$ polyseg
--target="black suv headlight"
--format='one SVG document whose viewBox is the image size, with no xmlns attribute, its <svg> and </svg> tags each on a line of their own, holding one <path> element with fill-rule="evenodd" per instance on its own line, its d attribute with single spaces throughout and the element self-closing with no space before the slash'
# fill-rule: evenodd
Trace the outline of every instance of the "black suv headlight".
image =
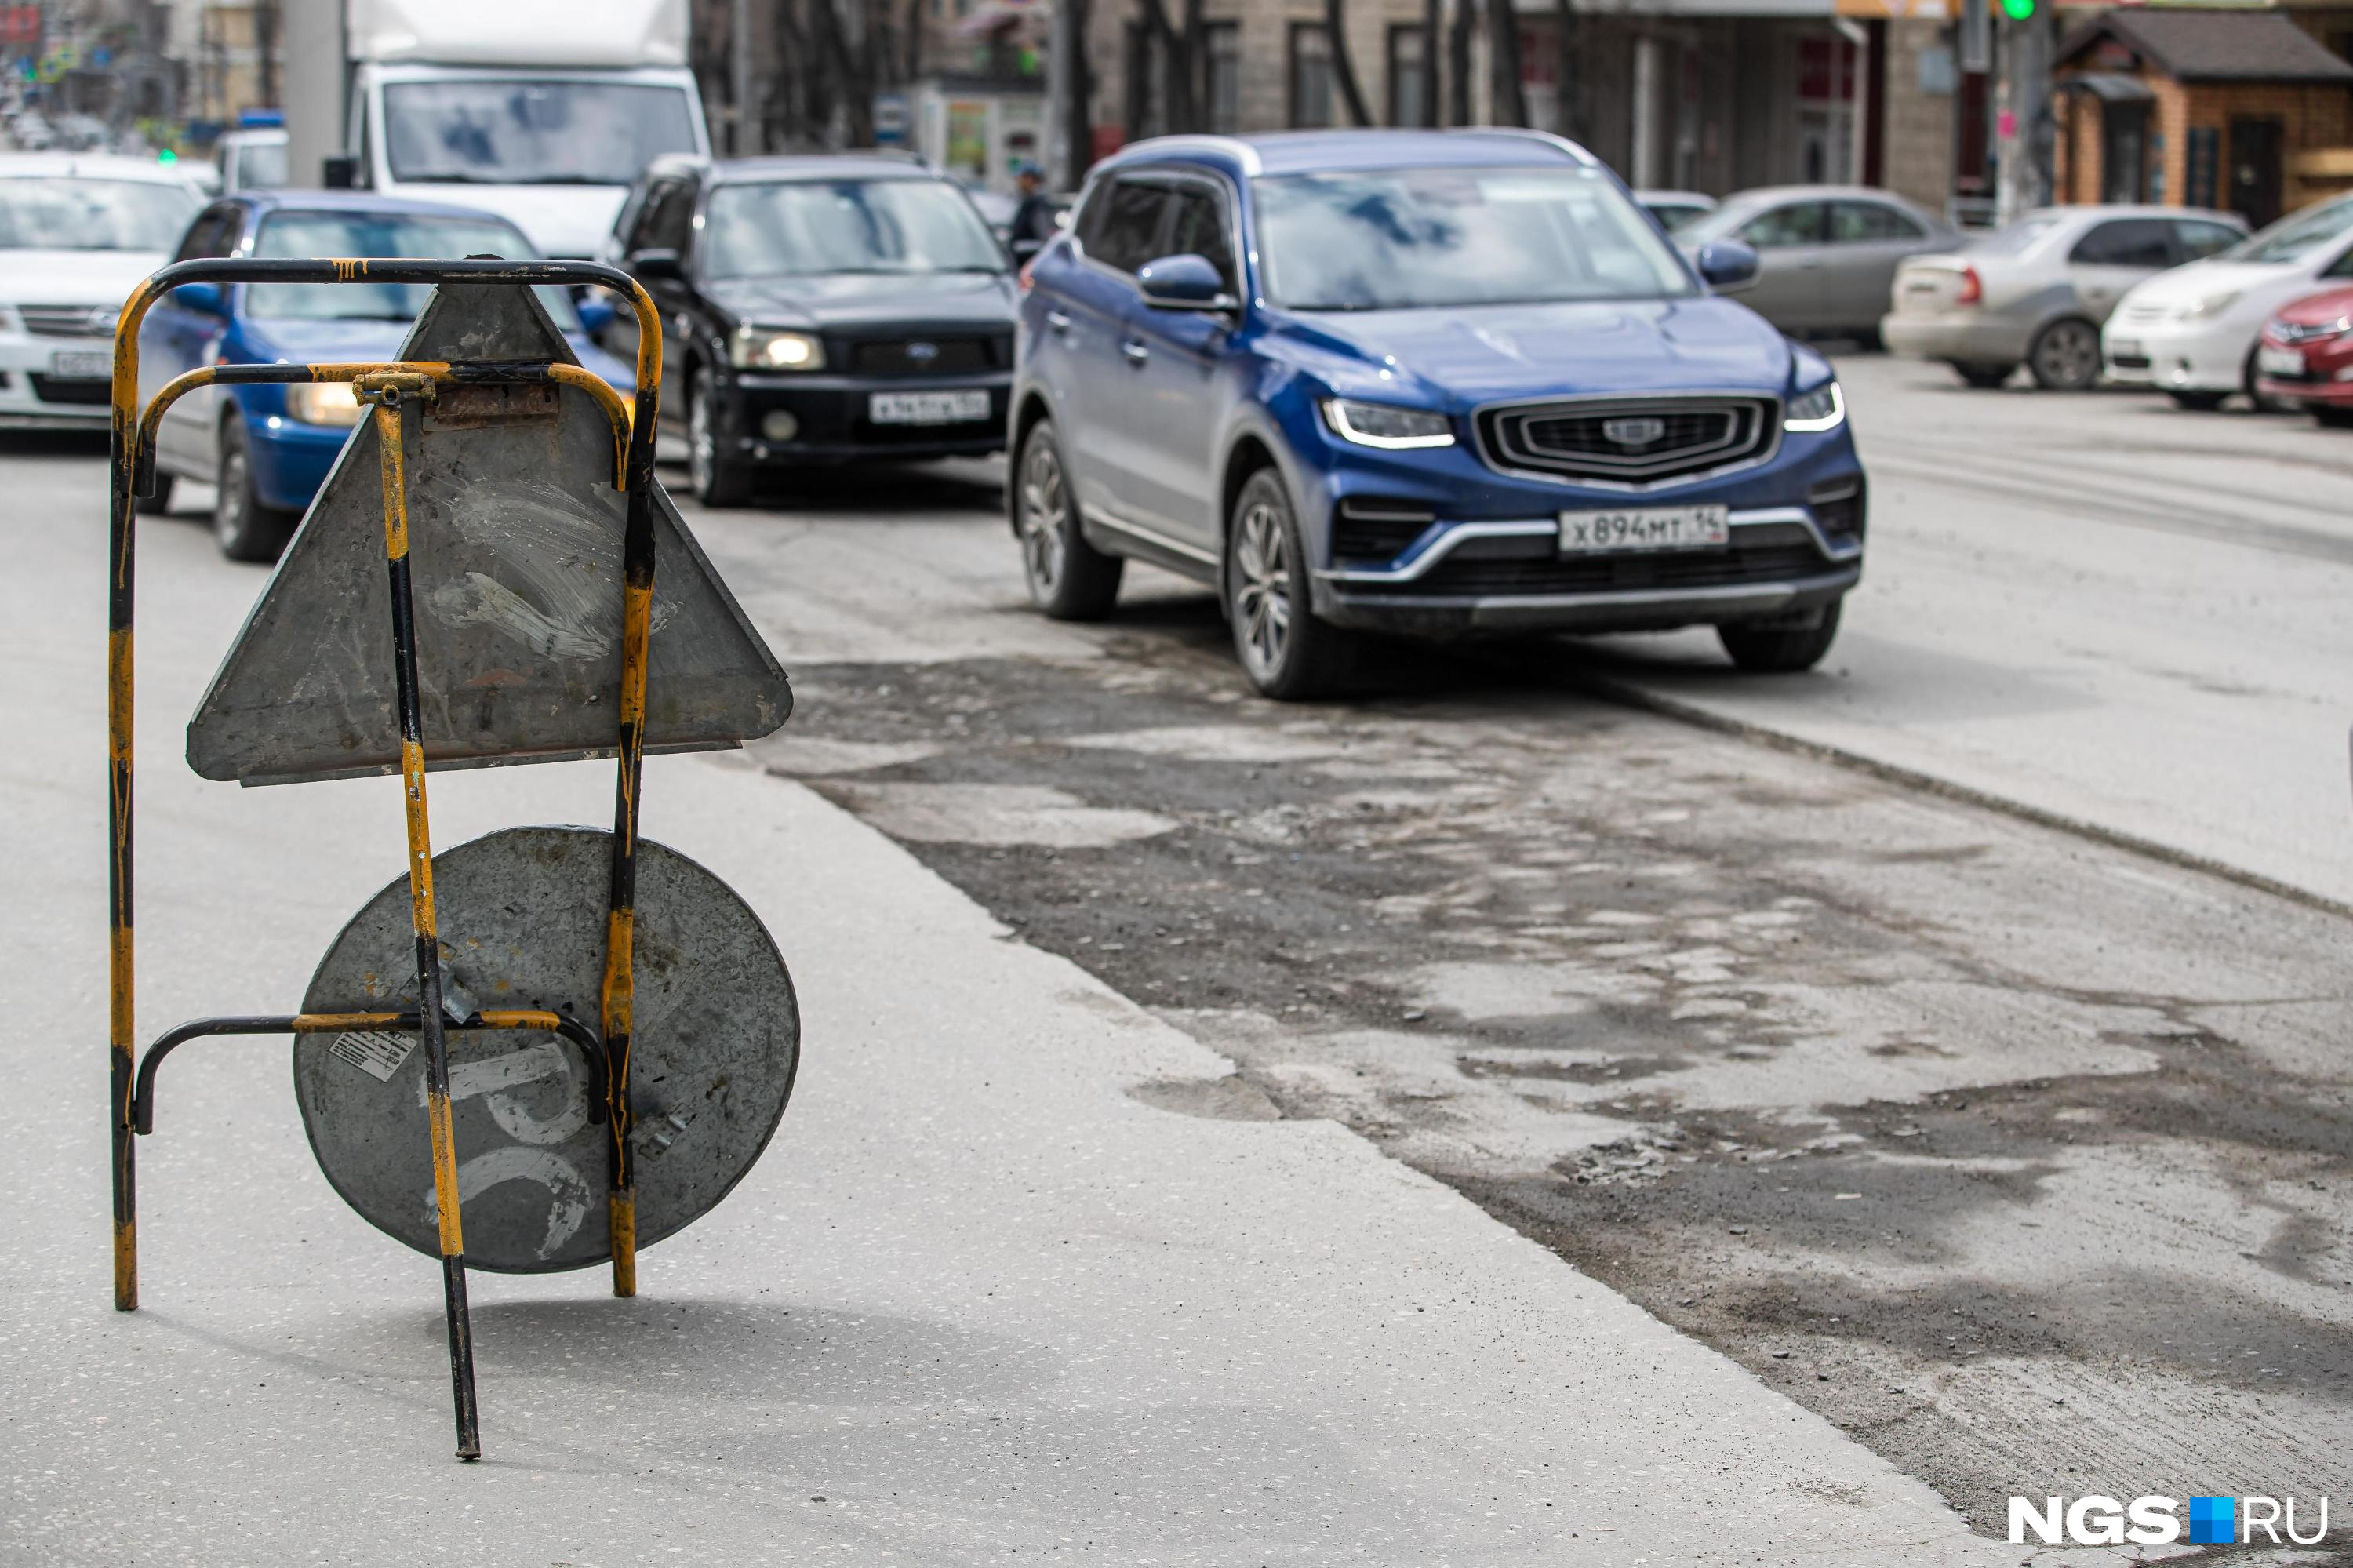
<svg viewBox="0 0 2353 1568">
<path fill-rule="evenodd" d="M 1455 442 L 1451 420 L 1447 415 L 1337 397 L 1324 398 L 1321 407 L 1328 428 L 1339 438 L 1353 444 L 1392 450 L 1446 447 Z"/>
<path fill-rule="evenodd" d="M 1842 397 L 1838 382 L 1834 379 L 1788 400 L 1785 412 L 1785 429 L 1797 432 L 1820 432 L 1836 428 L 1845 418 Z"/>
</svg>

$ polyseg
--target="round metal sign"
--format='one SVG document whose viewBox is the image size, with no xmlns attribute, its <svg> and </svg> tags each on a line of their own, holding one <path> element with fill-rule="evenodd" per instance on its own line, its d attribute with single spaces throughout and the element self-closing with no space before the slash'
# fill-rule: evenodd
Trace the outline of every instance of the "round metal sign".
<svg viewBox="0 0 2353 1568">
<path fill-rule="evenodd" d="M 796 997 L 784 960 L 754 913 L 710 871 L 659 844 L 641 839 L 637 857 L 635 1025 L 629 1071 L 638 1245 L 669 1237 L 715 1205 L 753 1165 L 776 1128 L 795 1081 L 800 1033 Z M 575 1269 L 607 1260 L 611 1128 L 591 1098 L 579 1049 L 555 1034 L 486 1029 L 448 1034 L 465 1253 L 470 1266 L 514 1274 Z M 596 1026 L 604 959 L 610 834 L 586 828 L 530 827 L 501 831 L 435 855 L 433 875 L 445 981 L 451 1011 L 549 1010 Z M 350 1205 L 385 1232 L 428 1256 L 438 1253 L 421 1043 L 417 1034 L 366 1033 L 297 1035 L 292 1064 L 301 1114 L 323 1173 Z M 417 1002 L 407 883 L 391 882 L 346 925 L 320 963 L 304 999 L 306 1012 L 415 1011 Z"/>
</svg>

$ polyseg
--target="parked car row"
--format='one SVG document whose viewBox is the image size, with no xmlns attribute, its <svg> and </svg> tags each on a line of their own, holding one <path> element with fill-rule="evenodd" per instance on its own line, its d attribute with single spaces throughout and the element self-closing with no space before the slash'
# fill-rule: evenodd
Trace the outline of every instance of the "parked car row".
<svg viewBox="0 0 2353 1568">
<path fill-rule="evenodd" d="M 1599 160 L 1557 137 L 1486 131 L 1175 138 L 1130 146 L 1093 172 L 1072 220 L 1020 271 L 967 193 L 934 170 L 890 155 L 654 160 L 632 188 L 604 250 L 660 303 L 667 420 L 685 438 L 691 487 L 710 505 L 743 501 L 762 468 L 1016 450 L 1009 515 L 1034 599 L 1050 615 L 1106 614 L 1128 557 L 1188 573 L 1218 590 L 1250 681 L 1280 698 L 1328 691 L 1366 630 L 1446 637 L 1708 625 L 1743 669 L 1799 672 L 1824 656 L 1862 566 L 1866 487 L 1831 364 L 1726 294 L 1757 282 L 1759 254 L 1733 228 L 1681 250 Z M 187 183 L 139 164 L 136 192 L 69 169 L 65 199 L 15 174 L 24 228 L 52 236 L 107 221 L 115 269 L 69 323 L 89 346 L 54 350 L 32 382 L 85 424 L 106 420 L 105 334 L 125 292 L 164 260 L 233 256 L 533 254 L 519 228 L 490 212 L 361 193 L 244 188 L 205 202 Z M 213 484 L 219 546 L 243 560 L 274 556 L 359 419 L 347 388 L 219 387 L 181 400 L 162 426 L 159 474 Z M 200 364 L 389 358 L 424 302 L 421 288 L 183 285 L 148 314 L 141 337 L 144 390 Z M 543 290 L 543 304 L 584 363 L 622 386 L 637 322 Z M 1841 192 L 1811 218 L 1824 238 L 1885 233 L 1872 197 Z"/>
<path fill-rule="evenodd" d="M 2253 235 L 2235 214 L 2168 207 L 2091 206 L 2043 209 L 1949 252 L 1908 258 L 1899 270 L 1880 334 L 1894 353 L 1948 364 L 1971 387 L 2001 387 L 2022 363 L 2042 388 L 2076 391 L 2101 382 L 2161 391 L 2184 408 L 2211 409 L 2241 394 L 2261 408 L 2303 408 L 2332 425 L 2353 416 L 2353 195 L 2314 204 Z"/>
</svg>

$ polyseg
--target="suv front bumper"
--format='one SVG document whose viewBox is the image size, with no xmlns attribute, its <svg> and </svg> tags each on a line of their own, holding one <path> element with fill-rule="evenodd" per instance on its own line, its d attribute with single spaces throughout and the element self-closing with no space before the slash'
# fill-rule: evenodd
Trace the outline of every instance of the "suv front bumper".
<svg viewBox="0 0 2353 1568">
<path fill-rule="evenodd" d="M 1398 564 L 1384 569 L 1340 568 L 1318 572 L 1314 587 L 1318 617 L 1348 627 L 1429 636 L 1547 631 L 1662 630 L 1804 612 L 1834 602 L 1859 583 L 1862 569 L 1862 536 L 1828 534 L 1807 505 L 1733 511 L 1731 544 L 1726 549 L 1566 556 L 1559 551 L 1556 519 L 1458 524 L 1446 527 Z"/>
</svg>

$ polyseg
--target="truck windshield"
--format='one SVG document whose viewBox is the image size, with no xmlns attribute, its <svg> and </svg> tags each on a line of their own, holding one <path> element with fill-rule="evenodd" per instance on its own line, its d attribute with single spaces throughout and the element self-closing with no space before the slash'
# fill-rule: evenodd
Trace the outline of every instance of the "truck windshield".
<svg viewBox="0 0 2353 1568">
<path fill-rule="evenodd" d="M 534 259 L 535 253 L 519 231 L 500 221 L 376 213 L 280 212 L 264 218 L 252 252 L 257 259 L 337 257 L 445 259 L 493 255 L 513 260 Z M 432 291 L 429 286 L 381 283 L 299 284 L 253 284 L 247 290 L 244 314 L 264 320 L 367 320 L 407 323 L 417 317 Z M 581 324 L 565 289 L 543 285 L 534 290 L 561 331 L 578 332 Z"/>
<path fill-rule="evenodd" d="M 383 95 L 386 158 L 396 181 L 431 183 L 629 185 L 658 154 L 696 151 L 689 99 L 682 88 L 555 79 L 468 78 L 386 84 Z"/>
<path fill-rule="evenodd" d="M 1432 167 L 1264 177 L 1254 182 L 1266 294 L 1272 303 L 1301 311 L 1353 311 L 1682 297 L 1698 292 L 1693 280 L 1645 216 L 1599 169 Z"/>
<path fill-rule="evenodd" d="M 0 249 L 169 251 L 176 243 L 198 203 L 192 192 L 174 184 L 67 177 L 0 178 Z"/>
<path fill-rule="evenodd" d="M 1004 270 L 1004 254 L 966 198 L 950 185 L 929 179 L 871 180 L 723 185 L 710 196 L 706 211 L 704 274 L 713 280 L 815 273 L 914 273 Z"/>
</svg>

